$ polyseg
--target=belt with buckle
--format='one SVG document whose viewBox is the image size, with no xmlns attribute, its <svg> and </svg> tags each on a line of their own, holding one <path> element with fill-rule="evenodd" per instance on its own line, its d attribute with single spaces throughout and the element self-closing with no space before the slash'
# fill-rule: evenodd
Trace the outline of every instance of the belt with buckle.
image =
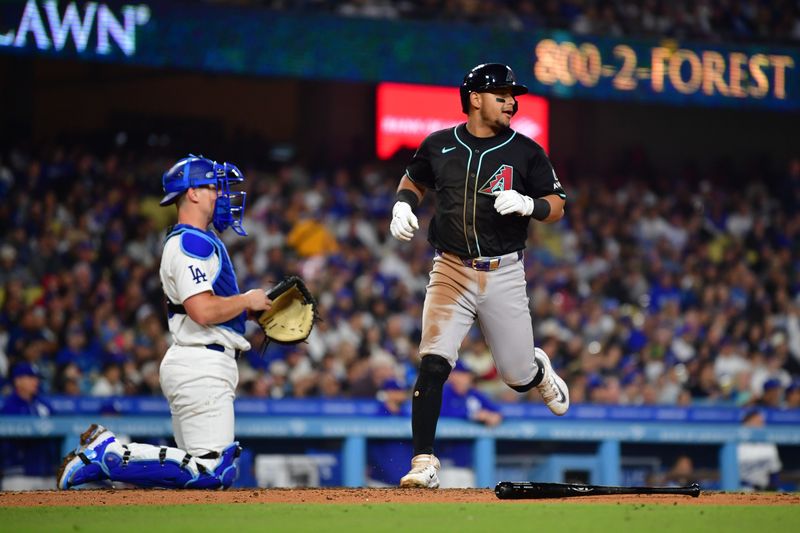
<svg viewBox="0 0 800 533">
<path fill-rule="evenodd" d="M 491 271 L 495 270 L 499 267 L 504 256 L 497 256 L 495 257 L 461 258 L 462 257 L 457 257 L 464 265 L 475 270 L 482 271 Z M 516 260 L 518 261 L 522 259 L 523 255 L 523 251 L 516 251 Z M 442 252 L 437 250 L 437 253 L 442 254 Z"/>
<path fill-rule="evenodd" d="M 463 264 L 475 270 L 482 271 L 492 271 L 497 269 L 500 265 L 501 257 L 479 257 L 481 258 L 461 259 Z"/>
<path fill-rule="evenodd" d="M 206 348 L 212 350 L 224 353 L 230 353 L 227 351 L 232 350 L 234 354 L 234 358 L 238 360 L 241 355 L 241 350 L 237 349 L 227 348 L 225 346 L 218 344 L 209 344 L 205 346 Z"/>
</svg>

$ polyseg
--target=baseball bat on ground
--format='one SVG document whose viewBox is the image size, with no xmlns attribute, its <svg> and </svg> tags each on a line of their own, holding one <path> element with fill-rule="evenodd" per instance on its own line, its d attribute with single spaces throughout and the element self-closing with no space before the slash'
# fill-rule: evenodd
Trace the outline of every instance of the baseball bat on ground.
<svg viewBox="0 0 800 533">
<path fill-rule="evenodd" d="M 682 495 L 696 497 L 700 496 L 700 488 L 698 484 L 681 487 L 630 487 L 591 485 L 564 483 L 513 482 L 504 481 L 497 484 L 495 488 L 495 494 L 500 499 L 539 499 L 602 495 L 660 494 L 675 495 Z"/>
</svg>

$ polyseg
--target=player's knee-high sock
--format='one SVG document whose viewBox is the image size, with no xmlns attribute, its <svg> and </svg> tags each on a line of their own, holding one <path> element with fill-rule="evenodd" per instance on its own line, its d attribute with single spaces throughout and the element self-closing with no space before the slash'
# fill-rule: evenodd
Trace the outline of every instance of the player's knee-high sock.
<svg viewBox="0 0 800 533">
<path fill-rule="evenodd" d="M 443 386 L 451 370 L 450 363 L 443 357 L 433 354 L 422 356 L 419 374 L 414 389 L 412 403 L 412 426 L 414 455 L 425 454 L 432 454 L 436 428 L 441 408 Z"/>
</svg>

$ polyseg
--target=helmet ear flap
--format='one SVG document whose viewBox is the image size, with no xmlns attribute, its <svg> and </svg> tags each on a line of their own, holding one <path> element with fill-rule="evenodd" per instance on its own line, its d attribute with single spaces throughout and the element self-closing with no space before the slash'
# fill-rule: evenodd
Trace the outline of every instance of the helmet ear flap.
<svg viewBox="0 0 800 533">
<path fill-rule="evenodd" d="M 468 114 L 469 110 L 469 98 L 470 92 L 463 84 L 460 88 L 460 95 L 462 111 L 464 114 Z"/>
</svg>

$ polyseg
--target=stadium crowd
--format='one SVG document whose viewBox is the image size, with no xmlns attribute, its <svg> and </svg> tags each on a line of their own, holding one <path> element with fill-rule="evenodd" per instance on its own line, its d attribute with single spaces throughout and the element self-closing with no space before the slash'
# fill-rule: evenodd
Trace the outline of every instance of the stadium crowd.
<svg viewBox="0 0 800 533">
<path fill-rule="evenodd" d="M 800 42 L 800 4 L 791 0 L 677 0 L 406 0 L 398 2 L 387 0 L 205 0 L 214 3 L 259 6 L 277 10 L 326 13 L 342 16 L 382 19 L 433 20 L 481 24 L 521 31 L 548 29 L 564 29 L 581 35 L 649 37 L 685 39 L 718 42 Z"/>
<path fill-rule="evenodd" d="M 626 157 L 603 177 L 559 170 L 569 196 L 567 216 L 556 225 L 532 224 L 529 250 L 525 256 L 537 344 L 546 350 L 569 383 L 574 403 L 653 405 L 719 404 L 800 408 L 800 158 L 781 171 L 737 180 L 688 167 L 682 176 L 660 181 L 641 157 Z M 0 373 L 4 394 L 8 394 L 13 367 L 21 362 L 34 364 L 47 395 L 159 395 L 158 364 L 169 342 L 158 270 L 162 239 L 175 212 L 158 207 L 160 176 L 173 160 L 118 151 L 102 157 L 86 150 L 57 147 L 40 153 L 15 147 L 0 155 Z M 292 347 L 270 344 L 262 354 L 262 331 L 252 322 L 247 332 L 254 348 L 240 360 L 240 396 L 372 398 L 409 387 L 415 378 L 422 301 L 432 254 L 424 225 L 409 245 L 401 246 L 387 232 L 398 175 L 379 162 L 329 172 L 311 172 L 301 164 L 283 164 L 267 171 L 243 164 L 249 190 L 245 224 L 249 237 L 225 236 L 243 289 L 269 286 L 291 272 L 304 276 L 319 299 L 322 319 L 307 343 Z M 498 401 L 539 401 L 536 395 L 523 397 L 507 388 L 498 378 L 478 327 L 474 329 L 462 345 L 462 361 L 475 375 L 477 388 Z M 431 218 L 431 199 L 420 206 L 422 225 Z"/>
</svg>

